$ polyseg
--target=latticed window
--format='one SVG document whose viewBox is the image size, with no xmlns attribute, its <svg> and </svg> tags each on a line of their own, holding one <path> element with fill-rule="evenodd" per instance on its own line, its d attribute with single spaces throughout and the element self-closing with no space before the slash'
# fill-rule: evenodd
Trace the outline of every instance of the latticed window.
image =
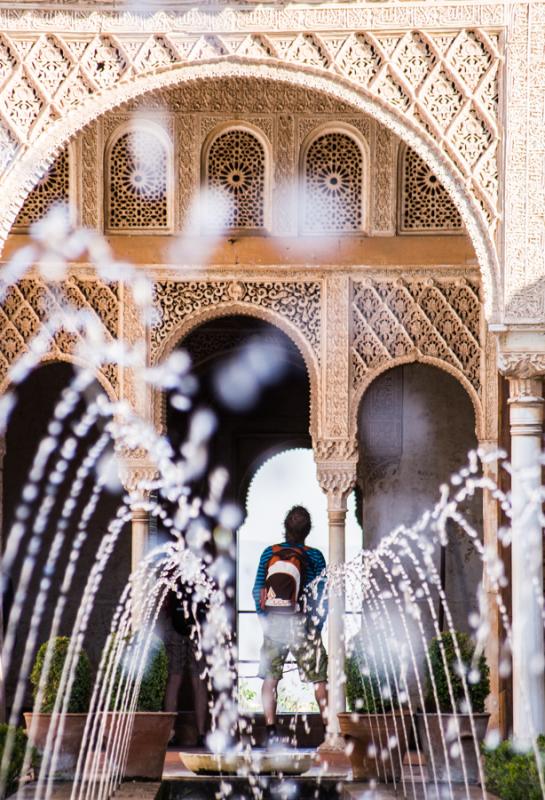
<svg viewBox="0 0 545 800">
<path fill-rule="evenodd" d="M 265 227 L 266 212 L 265 203 L 266 173 L 266 158 L 264 148 L 258 138 L 249 131 L 242 129 L 233 129 L 221 134 L 214 140 L 209 148 L 206 167 L 206 183 L 211 195 L 219 201 L 215 212 L 222 218 L 210 221 L 212 228 L 217 223 L 228 228 L 256 229 Z"/>
<path fill-rule="evenodd" d="M 317 137 L 308 148 L 304 168 L 304 204 L 303 229 L 307 232 L 348 232 L 361 230 L 363 219 L 363 161 L 362 152 L 356 141 L 350 135 L 340 132 L 329 132 Z"/>
<path fill-rule="evenodd" d="M 111 230 L 140 229 L 169 229 L 168 190 L 168 155 L 167 148 L 159 136 L 146 129 L 130 131 L 118 137 L 111 149 L 107 171 L 107 228 Z"/>
<path fill-rule="evenodd" d="M 64 149 L 49 168 L 46 173 L 28 195 L 18 215 L 14 224 L 16 228 L 27 228 L 33 223 L 43 218 L 51 206 L 57 203 L 68 203 L 70 187 L 69 164 L 69 156 L 68 149 Z"/>
<path fill-rule="evenodd" d="M 441 232 L 460 233 L 463 228 L 462 221 L 458 212 L 447 192 L 429 167 L 415 151 L 405 146 L 401 152 L 400 176 L 401 180 L 399 218 L 399 230 L 403 233 L 418 233 Z"/>
</svg>

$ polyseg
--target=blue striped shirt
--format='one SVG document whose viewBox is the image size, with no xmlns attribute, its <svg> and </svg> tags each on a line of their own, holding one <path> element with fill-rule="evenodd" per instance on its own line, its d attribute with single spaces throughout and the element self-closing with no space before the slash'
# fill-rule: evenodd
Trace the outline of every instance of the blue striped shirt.
<svg viewBox="0 0 545 800">
<path fill-rule="evenodd" d="M 315 617 L 314 621 L 319 630 L 323 626 L 327 613 L 327 603 L 322 597 L 326 583 L 325 571 L 326 565 L 322 552 L 315 547 L 300 548 L 304 556 L 305 568 L 303 578 L 303 584 L 300 599 L 301 608 Z M 273 554 L 272 546 L 268 546 L 263 552 L 260 558 L 252 593 L 258 615 L 267 613 L 260 607 L 261 591 L 265 586 L 266 578 L 266 567 Z M 294 549 L 299 549 L 298 545 L 282 542 L 279 546 Z M 314 587 L 310 585 L 321 576 Z"/>
</svg>

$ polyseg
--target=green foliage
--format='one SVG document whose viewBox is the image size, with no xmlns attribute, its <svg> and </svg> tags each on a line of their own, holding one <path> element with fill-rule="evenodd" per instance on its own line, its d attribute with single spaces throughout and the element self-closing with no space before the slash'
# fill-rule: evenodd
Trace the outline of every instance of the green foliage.
<svg viewBox="0 0 545 800">
<path fill-rule="evenodd" d="M 523 753 L 517 752 L 509 741 L 504 741 L 496 749 L 488 749 L 483 746 L 483 761 L 486 789 L 503 800 L 542 800 L 542 794 L 534 751 L 532 750 Z M 542 771 L 545 765 L 545 736 L 540 736 L 537 741 Z"/>
<path fill-rule="evenodd" d="M 67 637 L 56 637 L 53 641 L 53 650 L 46 682 L 43 692 L 42 702 L 39 711 L 43 713 L 51 713 L 53 710 L 61 679 L 64 664 L 71 640 Z M 88 711 L 91 693 L 92 683 L 91 665 L 87 654 L 81 650 L 75 672 L 69 703 L 67 709 L 69 713 L 84 713 Z M 48 646 L 46 641 L 38 650 L 30 677 L 33 688 L 33 697 L 36 698 Z"/>
<path fill-rule="evenodd" d="M 27 742 L 27 736 L 24 730 L 20 728 L 11 729 L 15 734 L 12 751 L 8 767 L 6 778 L 6 785 L 5 794 L 7 796 L 13 793 L 17 790 L 21 774 Z M 0 724 L 0 762 L 2 759 L 6 740 L 10 727 L 6 724 Z"/>
<path fill-rule="evenodd" d="M 154 636 L 151 641 L 147 655 L 147 660 L 142 677 L 136 711 L 158 712 L 163 710 L 164 701 L 168 676 L 168 659 L 165 647 L 161 639 Z M 111 697 L 110 704 L 111 709 L 119 710 L 116 701 L 120 685 L 122 693 L 125 693 L 127 677 L 124 673 L 124 664 L 130 669 L 134 648 L 142 646 L 137 635 L 128 639 L 122 660 L 122 664 L 118 666 Z M 114 654 L 114 638 L 110 645 L 110 654 Z"/>
<path fill-rule="evenodd" d="M 471 708 L 474 713 L 482 713 L 485 709 L 485 701 L 490 691 L 489 670 L 484 654 L 480 656 L 476 664 L 473 663 L 474 659 L 475 646 L 469 635 L 461 632 L 446 632 L 431 640 L 428 650 L 431 667 L 435 681 L 440 712 L 448 713 L 458 711 L 467 712 L 465 695 L 462 675 L 465 675 Z M 426 673 L 426 709 L 431 712 L 437 711 L 428 667 Z M 447 675 L 450 676 L 453 697 L 456 708 L 452 708 Z M 454 650 L 457 641 L 461 658 L 461 664 Z M 441 651 L 441 642 L 444 650 L 445 661 Z"/>
<path fill-rule="evenodd" d="M 367 675 L 362 673 L 357 658 L 350 655 L 345 661 L 346 691 L 347 704 L 350 711 L 362 713 L 379 713 L 388 712 L 399 709 L 393 680 L 387 680 L 376 674 Z M 390 697 L 390 691 L 394 693 Z"/>
</svg>

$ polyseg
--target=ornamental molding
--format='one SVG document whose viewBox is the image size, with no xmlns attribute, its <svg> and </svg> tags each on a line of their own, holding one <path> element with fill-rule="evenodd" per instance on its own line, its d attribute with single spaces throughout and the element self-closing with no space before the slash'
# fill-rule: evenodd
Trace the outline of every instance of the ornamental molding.
<svg viewBox="0 0 545 800">
<path fill-rule="evenodd" d="M 475 247 L 483 272 L 489 316 L 500 300 L 497 258 L 491 235 L 498 211 L 494 198 L 499 174 L 495 160 L 500 133 L 498 126 L 498 83 L 503 41 L 493 30 L 454 27 L 450 32 L 418 29 L 400 33 L 327 33 L 268 33 L 187 35 L 159 32 L 145 36 L 126 30 L 109 32 L 105 19 L 102 33 L 80 36 L 31 32 L 23 45 L 6 29 L 0 44 L 4 81 L 0 89 L 0 148 L 6 180 L 3 193 L 2 228 L 6 234 L 27 193 L 64 143 L 93 119 L 135 97 L 181 82 L 210 78 L 249 76 L 295 84 L 332 96 L 377 119 L 405 141 L 427 161 L 446 190 L 450 192 Z"/>
<path fill-rule="evenodd" d="M 20 356 L 27 352 L 32 341 L 48 320 L 54 317 L 63 318 L 63 302 L 69 302 L 74 309 L 88 311 L 102 322 L 104 338 L 110 341 L 118 337 L 119 313 L 119 288 L 117 284 L 107 284 L 95 277 L 86 276 L 81 273 L 70 277 L 59 285 L 49 284 L 37 277 L 26 278 L 8 287 L 0 309 L 0 393 L 5 390 L 9 382 L 9 370 Z M 80 333 L 60 327 L 49 339 L 48 348 L 39 361 L 64 361 L 84 366 L 84 362 L 77 356 L 77 347 L 83 342 Z M 97 371 L 93 368 L 97 379 L 113 401 L 118 398 L 119 390 L 118 367 L 114 364 L 105 364 Z M 0 280 L 0 289 L 6 289 Z"/>
<path fill-rule="evenodd" d="M 314 455 L 317 462 L 351 462 L 358 459 L 358 443 L 356 439 L 343 439 L 339 440 L 333 439 L 322 439 L 316 440 L 313 444 Z"/>
</svg>

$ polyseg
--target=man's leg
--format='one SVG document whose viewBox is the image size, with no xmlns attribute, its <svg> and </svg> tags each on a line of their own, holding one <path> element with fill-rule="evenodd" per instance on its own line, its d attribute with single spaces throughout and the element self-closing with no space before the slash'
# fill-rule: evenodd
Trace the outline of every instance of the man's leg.
<svg viewBox="0 0 545 800">
<path fill-rule="evenodd" d="M 314 682 L 314 690 L 316 701 L 318 705 L 324 725 L 327 727 L 328 717 L 327 707 L 328 705 L 328 698 L 327 683 L 324 681 Z"/>
<path fill-rule="evenodd" d="M 266 726 L 276 726 L 277 695 L 277 690 L 279 679 L 274 677 L 267 677 L 263 680 L 262 689 L 262 701 Z"/>
</svg>

